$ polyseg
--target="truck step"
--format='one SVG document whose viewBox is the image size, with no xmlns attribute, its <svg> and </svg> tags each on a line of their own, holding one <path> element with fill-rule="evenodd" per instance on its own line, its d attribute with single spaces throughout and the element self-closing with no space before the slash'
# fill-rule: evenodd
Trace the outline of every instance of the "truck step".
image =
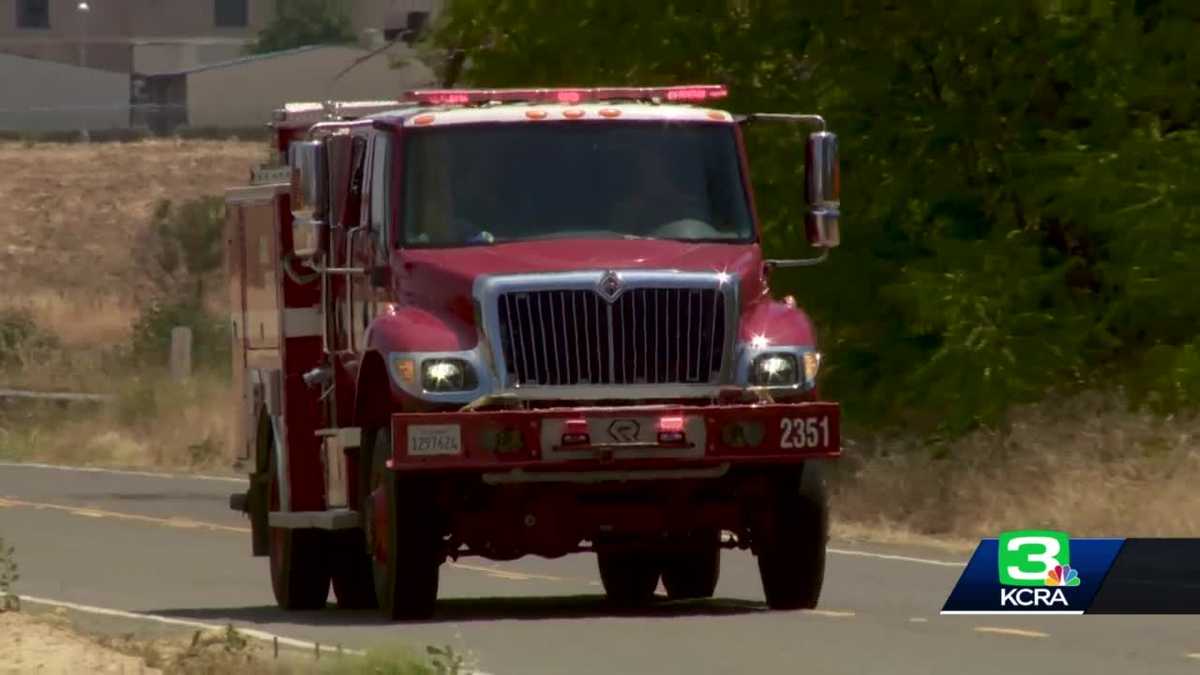
<svg viewBox="0 0 1200 675">
<path fill-rule="evenodd" d="M 242 492 L 229 495 L 229 508 L 232 510 L 244 513 L 248 513 L 249 509 L 248 508 L 248 493 Z"/>
<path fill-rule="evenodd" d="M 343 508 L 320 511 L 272 512 L 269 515 L 269 526 L 287 529 L 313 529 L 332 530 L 355 529 L 361 526 L 361 520 L 359 512 Z"/>
</svg>

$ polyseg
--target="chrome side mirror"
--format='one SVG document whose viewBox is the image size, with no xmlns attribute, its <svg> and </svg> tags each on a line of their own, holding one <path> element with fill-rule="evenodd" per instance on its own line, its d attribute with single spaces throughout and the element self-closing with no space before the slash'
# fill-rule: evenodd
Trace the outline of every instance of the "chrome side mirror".
<svg viewBox="0 0 1200 675">
<path fill-rule="evenodd" d="M 807 141 L 805 169 L 806 176 L 805 195 L 809 210 L 806 216 L 806 236 L 811 246 L 823 248 L 837 247 L 840 242 L 840 170 L 837 135 L 831 132 L 819 131 L 810 134 Z"/>
<path fill-rule="evenodd" d="M 321 141 L 292 142 L 287 151 L 291 172 L 292 253 L 301 259 L 310 259 L 322 251 L 325 243 L 325 230 L 329 215 L 329 183 L 328 164 L 325 146 Z"/>
</svg>

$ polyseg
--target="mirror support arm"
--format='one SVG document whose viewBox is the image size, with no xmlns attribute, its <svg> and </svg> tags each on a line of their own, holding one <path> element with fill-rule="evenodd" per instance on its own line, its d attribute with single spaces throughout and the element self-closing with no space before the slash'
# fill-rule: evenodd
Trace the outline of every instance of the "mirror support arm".
<svg viewBox="0 0 1200 675">
<path fill-rule="evenodd" d="M 825 248 L 819 256 L 813 258 L 793 259 L 768 259 L 763 261 L 764 267 L 768 270 L 779 268 L 794 268 L 809 267 L 821 264 L 827 260 L 829 256 L 829 250 Z"/>
<path fill-rule="evenodd" d="M 821 131 L 827 131 L 827 126 L 826 121 L 822 116 L 814 114 L 770 113 L 752 113 L 742 117 L 743 123 L 752 123 L 758 121 L 781 122 L 788 122 L 813 125 Z"/>
</svg>

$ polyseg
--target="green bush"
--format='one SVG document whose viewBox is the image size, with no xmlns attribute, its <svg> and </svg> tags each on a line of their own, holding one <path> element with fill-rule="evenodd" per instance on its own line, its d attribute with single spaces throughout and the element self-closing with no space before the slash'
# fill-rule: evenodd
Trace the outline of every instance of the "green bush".
<svg viewBox="0 0 1200 675">
<path fill-rule="evenodd" d="M 11 545 L 7 545 L 3 537 L 0 537 L 0 612 L 19 609 L 19 599 L 13 592 L 13 588 L 19 577 L 18 569 L 15 557 L 15 550 Z"/>
<path fill-rule="evenodd" d="M 231 338 L 228 323 L 215 315 L 201 304 L 191 299 L 175 300 L 157 301 L 147 306 L 140 314 L 133 326 L 130 349 L 132 359 L 139 365 L 154 367 L 166 367 L 169 358 L 172 329 L 176 327 L 189 327 L 192 331 L 193 366 L 217 370 L 227 369 L 230 364 Z"/>
<path fill-rule="evenodd" d="M 155 290 L 153 298 L 146 304 L 133 325 L 129 354 L 134 362 L 142 366 L 165 367 L 169 356 L 172 328 L 190 327 L 193 337 L 193 364 L 197 367 L 215 369 L 229 368 L 230 340 L 228 323 L 207 305 L 214 290 L 221 287 L 220 271 L 223 266 L 224 203 L 220 197 L 205 197 L 180 203 L 164 200 L 157 203 L 140 252 L 148 263 L 147 274 Z"/>
<path fill-rule="evenodd" d="M 58 339 L 53 335 L 44 331 L 36 324 L 31 313 L 23 309 L 6 308 L 0 310 L 0 368 L 18 366 L 30 359 L 40 358 L 48 351 L 58 347 Z"/>
<path fill-rule="evenodd" d="M 1194 38 L 1200 6 L 1188 0 L 1016 0 L 1000 3 L 923 0 L 901 3 L 696 2 L 659 4 L 619 0 L 562 3 L 549 0 L 457 0 L 441 18 L 432 40 L 444 52 L 467 51 L 464 79 L 477 86 L 728 83 L 732 96 L 720 106 L 743 112 L 820 112 L 840 135 L 843 160 L 844 242 L 824 267 L 776 272 L 771 281 L 776 294 L 791 293 L 816 319 L 825 353 L 824 393 L 843 402 L 848 422 L 954 432 L 999 421 L 1013 403 L 1040 399 L 1053 389 L 1126 387 L 1133 402 L 1166 411 L 1200 404 L 1200 264 L 1200 87 L 1196 87 Z M 746 134 L 767 256 L 811 256 L 802 236 L 802 132 L 781 125 L 752 124 Z"/>
</svg>

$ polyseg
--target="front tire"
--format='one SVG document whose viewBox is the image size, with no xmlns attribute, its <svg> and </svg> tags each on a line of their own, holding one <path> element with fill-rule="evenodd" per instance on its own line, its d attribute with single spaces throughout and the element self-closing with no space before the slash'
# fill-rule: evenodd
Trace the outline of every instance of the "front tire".
<svg viewBox="0 0 1200 675">
<path fill-rule="evenodd" d="M 820 464 L 810 462 L 805 465 L 799 480 L 786 480 L 775 486 L 775 493 L 769 508 L 768 524 L 763 529 L 757 551 L 760 574 L 768 607 L 778 610 L 811 609 L 817 607 L 823 583 L 828 532 L 828 499 Z"/>
<path fill-rule="evenodd" d="M 645 553 L 621 551 L 597 552 L 598 567 L 602 583 L 609 601 L 616 606 L 624 608 L 634 608 L 648 605 L 653 599 L 660 575 L 660 567 L 657 560 Z"/>
<path fill-rule="evenodd" d="M 419 484 L 400 481 L 385 464 L 392 453 L 391 436 L 385 429 L 375 433 L 369 484 L 364 512 L 364 524 L 371 556 L 373 580 L 377 605 L 389 620 L 417 620 L 430 618 L 434 614 L 439 582 L 439 569 L 442 559 L 441 539 L 431 495 Z"/>
<path fill-rule="evenodd" d="M 325 608 L 329 593 L 330 577 L 326 546 L 326 532 L 313 529 L 297 529 L 269 528 L 269 552 L 272 589 L 279 608 L 286 610 L 308 610 Z M 269 467 L 269 505 L 272 512 L 280 509 L 280 498 L 278 473 L 272 460 Z"/>
<path fill-rule="evenodd" d="M 363 529 L 337 531 L 330 533 L 332 541 L 331 575 L 333 591 L 340 609 L 372 609 L 377 607 L 372 559 L 367 549 Z"/>
</svg>

